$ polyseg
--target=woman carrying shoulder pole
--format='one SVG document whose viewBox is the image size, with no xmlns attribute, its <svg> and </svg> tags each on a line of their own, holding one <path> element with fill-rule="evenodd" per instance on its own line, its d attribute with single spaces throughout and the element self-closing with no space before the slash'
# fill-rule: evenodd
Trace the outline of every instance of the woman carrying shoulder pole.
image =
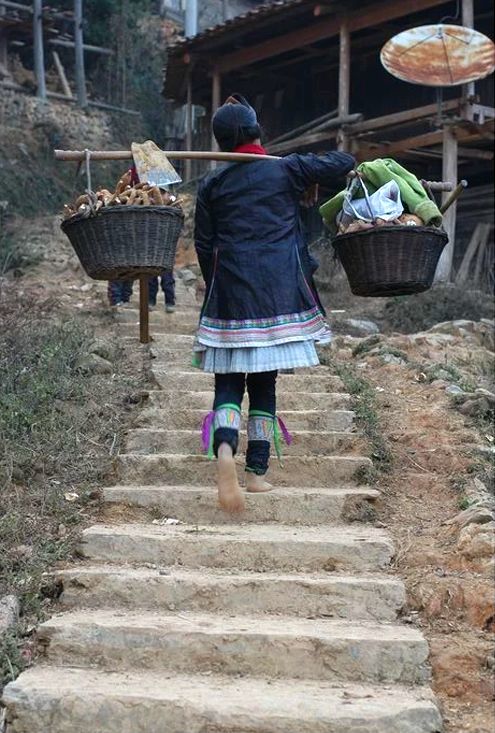
<svg viewBox="0 0 495 733">
<path fill-rule="evenodd" d="M 264 480 L 269 466 L 270 445 L 273 438 L 278 451 L 280 433 L 289 438 L 284 425 L 276 418 L 276 380 L 278 370 L 319 365 L 315 342 L 329 342 L 331 336 L 312 278 L 311 265 L 300 225 L 299 202 L 305 191 L 314 184 L 334 185 L 353 168 L 355 162 L 351 154 L 331 152 L 322 156 L 293 154 L 281 159 L 229 164 L 218 168 L 205 178 L 199 188 L 195 220 L 195 245 L 206 287 L 195 347 L 195 363 L 205 371 L 215 374 L 215 397 L 212 411 L 205 420 L 203 427 L 203 447 L 218 459 L 217 481 L 220 507 L 231 512 L 243 511 L 244 497 L 238 481 L 234 458 L 238 447 L 242 401 L 246 387 L 249 395 L 246 465 L 246 488 L 248 492 L 264 492 L 272 487 Z M 260 130 L 255 111 L 241 95 L 234 94 L 217 111 L 212 120 L 213 132 L 221 151 L 267 154 L 260 142 Z"/>
</svg>

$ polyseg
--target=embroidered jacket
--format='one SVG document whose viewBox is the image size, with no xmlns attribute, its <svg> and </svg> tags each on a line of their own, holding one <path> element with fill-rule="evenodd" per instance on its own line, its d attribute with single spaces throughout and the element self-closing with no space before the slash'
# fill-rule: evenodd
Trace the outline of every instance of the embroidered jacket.
<svg viewBox="0 0 495 733">
<path fill-rule="evenodd" d="M 206 286 L 206 293 L 197 336 L 199 343 L 205 346 L 226 347 L 268 346 L 302 340 L 325 340 L 328 336 L 328 328 L 323 318 L 323 311 L 312 282 L 312 269 L 300 222 L 299 203 L 302 194 L 311 184 L 319 183 L 331 187 L 354 166 L 354 157 L 343 152 L 332 152 L 322 156 L 294 154 L 276 161 L 266 160 L 222 166 L 204 179 L 198 191 L 195 221 L 195 245 Z"/>
</svg>

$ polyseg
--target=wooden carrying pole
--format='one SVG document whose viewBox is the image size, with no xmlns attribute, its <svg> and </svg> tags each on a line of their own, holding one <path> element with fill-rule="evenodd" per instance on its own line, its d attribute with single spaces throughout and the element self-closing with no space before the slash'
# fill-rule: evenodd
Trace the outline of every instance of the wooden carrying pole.
<svg viewBox="0 0 495 733">
<path fill-rule="evenodd" d="M 149 275 L 140 275 L 139 280 L 139 301 L 140 323 L 140 343 L 147 344 L 150 342 L 149 326 Z"/>
<path fill-rule="evenodd" d="M 166 156 L 171 159 L 211 160 L 229 162 L 248 162 L 258 160 L 278 160 L 280 156 L 250 154 L 242 153 L 232 153 L 217 151 L 183 151 L 163 151 Z M 91 160 L 128 160 L 132 159 L 132 152 L 129 150 L 115 150 L 113 151 L 89 151 Z M 66 161 L 85 161 L 85 151 L 81 150 L 54 150 L 55 159 Z"/>
</svg>

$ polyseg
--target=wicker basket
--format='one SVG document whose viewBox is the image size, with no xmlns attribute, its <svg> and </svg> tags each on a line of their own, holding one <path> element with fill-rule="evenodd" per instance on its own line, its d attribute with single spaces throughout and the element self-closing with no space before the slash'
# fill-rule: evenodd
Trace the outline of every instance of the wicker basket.
<svg viewBox="0 0 495 733">
<path fill-rule="evenodd" d="M 431 287 L 440 255 L 448 240 L 446 233 L 442 230 L 430 227 L 396 226 L 375 227 L 365 231 L 337 236 L 332 243 L 347 275 L 353 293 L 360 296 L 377 297 L 404 295 L 425 291 Z"/>
<path fill-rule="evenodd" d="M 132 279 L 144 274 L 156 275 L 165 270 L 173 269 L 178 239 L 183 223 L 184 215 L 180 208 L 161 206 L 122 206 L 103 208 L 94 216 L 88 218 L 70 219 L 63 222 L 61 226 L 73 246 L 86 273 L 92 278 L 98 280 L 109 280 Z"/>
</svg>

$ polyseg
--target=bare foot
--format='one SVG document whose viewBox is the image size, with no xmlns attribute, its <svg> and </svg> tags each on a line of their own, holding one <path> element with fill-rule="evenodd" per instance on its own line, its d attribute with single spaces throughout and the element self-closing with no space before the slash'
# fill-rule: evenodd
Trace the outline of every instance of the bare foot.
<svg viewBox="0 0 495 733">
<path fill-rule="evenodd" d="M 226 511 L 232 513 L 242 512 L 245 508 L 245 502 L 243 494 L 239 485 L 235 463 L 231 447 L 226 443 L 222 443 L 219 448 L 218 453 L 217 483 L 218 491 L 218 499 L 220 507 Z"/>
<path fill-rule="evenodd" d="M 246 480 L 246 490 L 251 493 L 263 493 L 272 490 L 272 485 L 267 482 L 263 476 L 258 475 L 254 473 L 248 472 Z"/>
</svg>

